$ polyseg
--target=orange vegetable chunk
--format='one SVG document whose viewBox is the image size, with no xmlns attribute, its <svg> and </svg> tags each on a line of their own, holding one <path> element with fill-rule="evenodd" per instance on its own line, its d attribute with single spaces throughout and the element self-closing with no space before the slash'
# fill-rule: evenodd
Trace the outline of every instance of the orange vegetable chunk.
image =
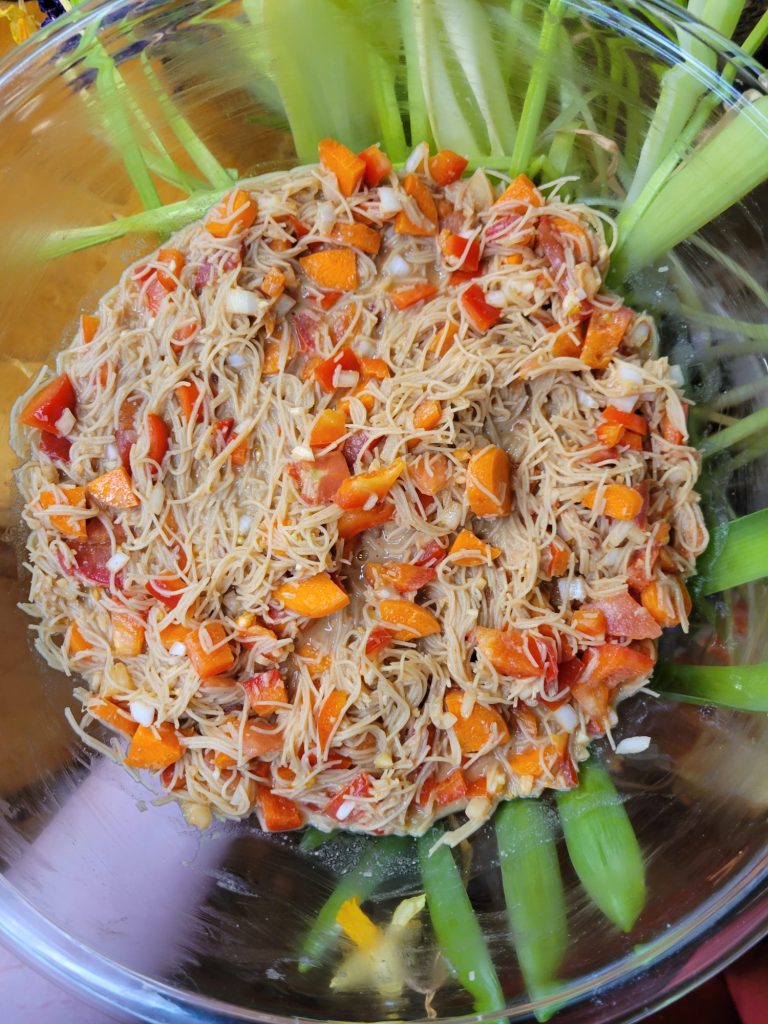
<svg viewBox="0 0 768 1024">
<path fill-rule="evenodd" d="M 351 540 L 366 530 L 378 527 L 383 525 L 394 517 L 395 511 L 394 505 L 388 502 L 380 504 L 369 510 L 358 508 L 343 511 L 338 520 L 337 528 L 339 537 L 345 540 Z"/>
<path fill-rule="evenodd" d="M 461 748 L 464 753 L 474 753 L 485 747 L 491 740 L 495 740 L 494 746 L 505 742 L 509 739 L 509 728 L 499 713 L 493 709 L 475 703 L 470 713 L 465 717 L 462 710 L 464 695 L 462 691 L 452 689 L 447 692 L 445 698 L 446 711 L 456 716 L 457 720 L 453 727 Z"/>
<path fill-rule="evenodd" d="M 137 723 L 121 708 L 114 701 L 100 698 L 87 705 L 87 710 L 89 714 L 98 719 L 111 728 L 127 735 L 134 735 L 139 727 Z"/>
<path fill-rule="evenodd" d="M 389 299 L 398 310 L 404 310 L 422 301 L 424 301 L 436 295 L 438 288 L 434 285 L 427 282 L 403 287 L 389 292 Z"/>
<path fill-rule="evenodd" d="M 98 504 L 104 507 L 119 510 L 125 510 L 139 506 L 140 500 L 131 488 L 131 479 L 125 468 L 121 466 L 104 474 L 88 483 L 86 487 L 87 494 Z"/>
<path fill-rule="evenodd" d="M 441 632 L 440 623 L 431 611 L 411 601 L 394 599 L 386 599 L 381 602 L 379 612 L 383 621 L 389 625 L 396 627 L 396 636 L 407 640 L 425 637 Z"/>
<path fill-rule="evenodd" d="M 509 457 L 503 449 L 493 445 L 489 445 L 473 454 L 467 467 L 466 486 L 466 495 L 468 503 L 473 513 L 482 517 L 507 516 L 511 510 L 511 474 Z"/>
<path fill-rule="evenodd" d="M 320 413 L 311 430 L 309 442 L 311 448 L 322 448 L 334 443 L 342 438 L 347 432 L 346 419 L 342 412 L 326 409 Z"/>
<path fill-rule="evenodd" d="M 620 484 L 606 484 L 602 490 L 602 508 L 600 513 L 610 518 L 628 521 L 637 517 L 643 506 L 643 496 L 637 489 Z M 598 488 L 593 488 L 584 495 L 582 502 L 588 509 L 594 509 L 598 498 Z"/>
<path fill-rule="evenodd" d="M 607 310 L 595 309 L 590 317 L 580 358 L 587 365 L 593 368 L 603 368 L 607 367 L 613 354 L 619 346 L 631 321 L 635 316 L 634 312 L 626 307 L 621 307 L 616 310 Z"/>
<path fill-rule="evenodd" d="M 441 188 L 458 180 L 462 175 L 468 164 L 468 160 L 448 149 L 438 151 L 433 157 L 428 158 L 427 162 L 430 176 Z"/>
<path fill-rule="evenodd" d="M 323 702 L 318 715 L 317 724 L 317 732 L 320 749 L 324 752 L 327 748 L 331 737 L 342 716 L 348 701 L 348 694 L 334 688 Z"/>
<path fill-rule="evenodd" d="M 276 794 L 263 785 L 259 785 L 256 794 L 262 828 L 268 832 L 279 832 L 295 830 L 303 827 L 303 820 L 299 809 L 295 803 L 282 795 Z"/>
<path fill-rule="evenodd" d="M 378 145 L 371 145 L 358 154 L 365 164 L 364 180 L 369 189 L 378 186 L 381 182 L 392 171 L 392 163 L 388 156 L 382 152 Z"/>
<path fill-rule="evenodd" d="M 524 174 L 519 174 L 507 187 L 497 200 L 495 204 L 508 203 L 528 204 L 537 207 L 542 206 L 543 201 L 540 193 L 531 180 Z"/>
<path fill-rule="evenodd" d="M 500 554 L 501 550 L 486 543 L 469 530 L 463 528 L 455 539 L 449 551 L 450 556 L 454 564 L 467 567 L 477 567 L 488 564 Z"/>
<path fill-rule="evenodd" d="M 92 646 L 84 637 L 76 621 L 73 620 L 70 625 L 67 647 L 67 652 L 70 656 L 87 651 L 92 650 Z"/>
<path fill-rule="evenodd" d="M 342 223 L 336 225 L 331 234 L 332 239 L 336 242 L 354 247 L 369 255 L 377 255 L 381 244 L 381 237 L 378 231 L 374 228 L 361 223 Z"/>
<path fill-rule="evenodd" d="M 348 197 L 356 192 L 363 180 L 367 166 L 366 160 L 356 154 L 343 144 L 331 138 L 325 138 L 318 143 L 318 150 L 320 162 L 323 167 L 335 175 L 341 194 Z"/>
<path fill-rule="evenodd" d="M 533 677 L 543 673 L 543 658 L 534 638 L 528 634 L 515 629 L 500 629 L 477 627 L 475 633 L 477 647 L 499 674 L 522 678 Z"/>
<path fill-rule="evenodd" d="M 358 288 L 359 278 L 355 253 L 350 249 L 325 249 L 305 255 L 298 260 L 304 271 L 318 287 L 342 291 L 348 291 Z"/>
<path fill-rule="evenodd" d="M 234 663 L 235 658 L 230 644 L 226 639 L 226 633 L 222 623 L 212 622 L 195 629 L 190 630 L 185 641 L 188 656 L 195 670 L 201 678 L 206 678 L 226 672 Z"/>
<path fill-rule="evenodd" d="M 182 758 L 184 750 L 176 731 L 170 723 L 163 723 L 158 726 L 138 726 L 134 734 L 124 762 L 129 767 L 161 771 Z"/>
<path fill-rule="evenodd" d="M 81 334 L 84 343 L 90 343 L 94 338 L 99 326 L 99 319 L 93 315 L 85 314 L 81 314 Z"/>
<path fill-rule="evenodd" d="M 436 579 L 436 571 L 434 567 L 420 566 L 408 563 L 368 563 L 364 569 L 364 575 L 367 582 L 374 587 L 391 587 L 402 593 L 414 592 Z"/>
<path fill-rule="evenodd" d="M 304 617 L 311 618 L 320 618 L 337 612 L 349 604 L 349 597 L 340 586 L 333 581 L 327 572 L 321 572 L 311 577 L 283 584 L 274 591 L 274 596 L 288 609 Z"/>
<path fill-rule="evenodd" d="M 53 506 L 65 504 L 78 509 L 84 509 L 86 505 L 84 488 L 77 486 L 61 488 L 61 498 L 55 492 L 47 490 L 42 491 L 39 496 L 39 503 L 43 511 Z M 77 539 L 87 539 L 87 521 L 83 518 L 77 518 L 64 515 L 49 515 L 49 524 L 66 536 Z"/>
<path fill-rule="evenodd" d="M 368 471 L 354 475 L 343 481 L 333 500 L 341 508 L 346 510 L 364 507 L 372 498 L 377 501 L 385 497 L 405 470 L 405 460 L 399 457 L 390 466 Z"/>
<path fill-rule="evenodd" d="M 123 657 L 131 657 L 138 656 L 144 648 L 145 632 L 145 624 L 138 617 L 127 612 L 112 612 L 110 617 L 112 628 L 112 647 L 116 655 Z"/>
<path fill-rule="evenodd" d="M 258 206 L 255 200 L 245 191 L 241 189 L 235 189 L 214 206 L 205 225 L 209 233 L 216 238 L 223 238 L 233 235 L 237 235 L 253 225 L 258 214 Z"/>
</svg>

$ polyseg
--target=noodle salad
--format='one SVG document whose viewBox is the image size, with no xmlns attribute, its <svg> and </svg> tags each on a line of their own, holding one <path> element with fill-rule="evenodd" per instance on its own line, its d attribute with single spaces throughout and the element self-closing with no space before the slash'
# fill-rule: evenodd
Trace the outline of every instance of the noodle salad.
<svg viewBox="0 0 768 1024">
<path fill-rule="evenodd" d="M 655 324 L 603 288 L 616 228 L 604 213 L 567 199 L 567 179 L 538 188 L 524 175 L 497 184 L 456 154 L 418 146 L 400 175 L 377 145 L 357 154 L 330 138 L 320 142 L 320 164 L 244 182 L 152 256 L 126 271 L 56 362 L 16 405 L 14 421 L 31 581 L 29 604 L 40 653 L 52 665 L 85 680 L 75 691 L 84 714 L 71 724 L 91 747 L 135 769 L 154 771 L 194 824 L 257 814 L 266 830 L 343 827 L 370 833 L 423 833 L 436 818 L 457 811 L 452 844 L 482 825 L 500 800 L 575 787 L 592 738 L 611 733 L 618 703 L 647 684 L 663 627 L 686 626 L 690 603 L 685 584 L 708 540 L 695 490 L 700 460 L 689 444 L 677 369 L 655 355 Z"/>
</svg>

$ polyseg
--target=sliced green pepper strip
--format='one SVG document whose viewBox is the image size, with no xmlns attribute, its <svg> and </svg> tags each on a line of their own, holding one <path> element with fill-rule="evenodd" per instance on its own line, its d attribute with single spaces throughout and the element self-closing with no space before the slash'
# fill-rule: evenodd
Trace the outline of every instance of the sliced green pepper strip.
<svg viewBox="0 0 768 1024">
<path fill-rule="evenodd" d="M 540 998 L 552 989 L 567 947 L 567 923 L 564 891 L 558 860 L 553 812 L 539 800 L 517 799 L 506 803 L 497 811 L 494 821 L 500 857 L 501 872 L 512 938 L 523 977 L 531 997 Z M 539 1020 L 547 1020 L 553 1011 L 536 1013 Z"/>
<path fill-rule="evenodd" d="M 638 841 L 624 807 L 607 771 L 598 763 L 590 762 L 581 766 L 579 787 L 557 795 L 557 802 L 569 855 L 574 868 L 586 892 L 608 919 L 626 932 L 631 930 L 645 904 L 646 895 L 644 862 Z"/>
<path fill-rule="evenodd" d="M 337 913 L 346 900 L 357 897 L 361 903 L 379 886 L 392 869 L 393 860 L 407 848 L 407 839 L 396 836 L 390 836 L 380 839 L 370 839 L 355 867 L 342 878 L 319 912 L 301 945 L 299 971 L 304 973 L 317 964 L 335 944 L 340 933 L 336 920 Z"/>
<path fill-rule="evenodd" d="M 422 880 L 434 931 L 440 949 L 460 984 L 473 996 L 475 1009 L 479 1014 L 504 1008 L 504 996 L 482 930 L 473 910 L 450 848 L 442 844 L 429 854 L 442 835 L 442 827 L 434 827 L 418 839 L 418 849 Z"/>
</svg>

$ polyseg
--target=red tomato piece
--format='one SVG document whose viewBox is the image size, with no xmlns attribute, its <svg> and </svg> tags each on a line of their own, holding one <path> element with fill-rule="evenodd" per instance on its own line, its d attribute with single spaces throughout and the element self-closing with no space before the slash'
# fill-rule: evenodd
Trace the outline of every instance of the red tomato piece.
<svg viewBox="0 0 768 1024">
<path fill-rule="evenodd" d="M 296 484 L 301 497 L 307 504 L 318 505 L 330 503 L 341 485 L 350 475 L 347 462 L 342 452 L 334 451 L 311 461 L 302 461 L 290 463 L 288 467 L 289 474 Z"/>
<path fill-rule="evenodd" d="M 360 372 L 360 362 L 353 350 L 347 347 L 343 347 L 331 357 L 318 365 L 314 371 L 315 379 L 325 391 L 332 392 L 339 386 L 335 381 L 337 372 Z"/>
<path fill-rule="evenodd" d="M 593 607 L 602 611 L 606 618 L 606 631 L 609 636 L 638 640 L 658 638 L 661 634 L 661 628 L 650 613 L 627 593 L 627 591 L 595 602 L 586 607 Z"/>
<path fill-rule="evenodd" d="M 366 772 L 362 772 L 357 775 L 334 797 L 327 803 L 323 809 L 324 814 L 339 821 L 354 821 L 360 812 L 353 801 L 358 797 L 366 797 L 370 795 L 371 787 L 370 780 Z"/>
</svg>

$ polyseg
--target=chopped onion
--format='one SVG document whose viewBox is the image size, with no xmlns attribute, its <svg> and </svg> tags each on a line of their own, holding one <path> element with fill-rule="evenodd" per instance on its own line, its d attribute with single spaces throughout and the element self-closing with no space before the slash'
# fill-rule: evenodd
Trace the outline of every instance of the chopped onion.
<svg viewBox="0 0 768 1024">
<path fill-rule="evenodd" d="M 351 388 L 356 386 L 359 380 L 359 373 L 353 370 L 343 371 L 338 368 L 334 375 L 334 385 L 340 388 Z"/>
<path fill-rule="evenodd" d="M 311 449 L 304 446 L 295 446 L 292 450 L 292 457 L 299 459 L 313 461 L 314 459 L 314 455 Z"/>
<path fill-rule="evenodd" d="M 628 396 L 622 396 L 610 399 L 610 405 L 622 412 L 631 413 L 636 405 L 638 395 L 630 395 Z"/>
<path fill-rule="evenodd" d="M 616 748 L 616 753 L 624 755 L 640 753 L 647 750 L 651 742 L 650 736 L 635 736 L 625 738 L 619 742 Z"/>
<path fill-rule="evenodd" d="M 384 267 L 384 272 L 390 276 L 397 277 L 408 277 L 412 272 L 412 268 L 409 262 L 398 254 L 393 254 L 386 263 Z"/>
<path fill-rule="evenodd" d="M 485 296 L 485 299 L 488 304 L 497 308 L 504 308 L 507 304 L 507 299 L 504 291 L 500 289 L 490 290 Z"/>
<path fill-rule="evenodd" d="M 347 819 L 354 809 L 354 802 L 345 799 L 340 805 L 336 813 L 336 817 L 338 821 L 343 821 Z"/>
<path fill-rule="evenodd" d="M 424 163 L 429 153 L 429 148 L 426 142 L 422 141 L 415 147 L 405 162 L 404 169 L 406 173 L 412 173 L 418 170 Z"/>
<path fill-rule="evenodd" d="M 129 707 L 130 713 L 132 718 L 141 725 L 147 727 L 151 726 L 154 720 L 154 710 L 149 704 L 142 700 L 138 699 L 129 702 Z"/>
<path fill-rule="evenodd" d="M 235 314 L 242 314 L 252 316 L 256 316 L 260 314 L 267 304 L 266 300 L 260 297 L 254 293 L 242 288 L 234 288 L 226 295 L 225 306 L 228 313 Z"/>
<path fill-rule="evenodd" d="M 677 386 L 683 387 L 685 383 L 685 377 L 682 368 L 676 364 L 669 364 L 669 376 Z"/>
<path fill-rule="evenodd" d="M 247 365 L 247 361 L 243 355 L 239 353 L 235 353 L 228 356 L 226 360 L 227 364 L 231 367 L 237 369 L 243 368 Z"/>
<path fill-rule="evenodd" d="M 618 375 L 624 382 L 642 385 L 644 378 L 640 369 L 633 364 L 620 360 L 616 360 Z"/>
<path fill-rule="evenodd" d="M 573 732 L 578 728 L 579 720 L 574 708 L 571 704 L 564 704 L 553 711 L 553 716 L 564 731 L 569 732 Z"/>
<path fill-rule="evenodd" d="M 396 190 L 390 187 L 379 187 L 379 194 L 380 212 L 382 216 L 389 216 L 398 212 L 402 209 L 402 204 L 399 196 Z"/>
<path fill-rule="evenodd" d="M 239 517 L 238 524 L 238 532 L 242 535 L 246 534 L 250 530 L 253 520 L 251 516 L 243 514 Z"/>
<path fill-rule="evenodd" d="M 111 572 L 117 572 L 123 568 L 129 561 L 129 556 L 125 553 L 121 551 L 116 551 L 109 559 L 106 563 L 106 568 Z"/>
<path fill-rule="evenodd" d="M 586 596 L 586 590 L 583 579 L 577 577 L 573 579 L 561 579 L 558 583 L 561 599 L 566 600 L 583 601 Z"/>
<path fill-rule="evenodd" d="M 280 317 L 285 316 L 293 307 L 296 303 L 295 299 L 287 293 L 283 293 L 275 304 L 274 309 L 275 314 Z"/>
<path fill-rule="evenodd" d="M 470 799 L 466 806 L 465 813 L 469 819 L 474 820 L 485 818 L 490 810 L 490 801 L 485 797 L 476 796 Z"/>
<path fill-rule="evenodd" d="M 318 204 L 315 217 L 315 226 L 319 234 L 326 235 L 330 233 L 336 220 L 336 215 L 334 205 L 329 202 L 323 202 Z"/>
<path fill-rule="evenodd" d="M 76 423 L 75 417 L 70 409 L 65 408 L 56 422 L 55 426 L 56 430 L 60 436 L 68 436 L 73 429 Z"/>
<path fill-rule="evenodd" d="M 120 459 L 119 450 L 115 444 L 110 443 L 106 445 L 105 452 L 105 458 L 111 461 Z"/>
<path fill-rule="evenodd" d="M 187 649 L 185 644 L 179 641 L 175 641 L 169 648 L 168 653 L 173 657 L 180 658 L 185 656 L 187 652 Z"/>
<path fill-rule="evenodd" d="M 577 387 L 577 400 L 580 407 L 593 409 L 598 408 L 599 404 L 595 398 L 583 389 Z"/>
</svg>

